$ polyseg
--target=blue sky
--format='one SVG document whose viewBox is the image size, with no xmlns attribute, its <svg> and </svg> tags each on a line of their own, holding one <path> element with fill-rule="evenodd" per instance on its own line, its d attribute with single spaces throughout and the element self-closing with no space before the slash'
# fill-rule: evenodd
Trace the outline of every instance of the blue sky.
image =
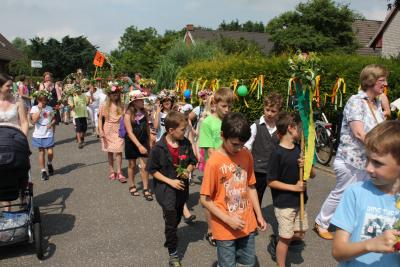
<svg viewBox="0 0 400 267">
<path fill-rule="evenodd" d="M 59 39 L 66 35 L 75 36 L 83 35 L 105 52 L 117 48 L 119 39 L 127 27 L 134 25 L 139 28 L 154 27 L 160 33 L 164 33 L 165 29 L 177 30 L 183 28 L 188 23 L 212 28 L 216 28 L 223 20 L 228 21 L 239 19 L 240 23 L 248 20 L 261 21 L 267 24 L 269 20 L 288 10 L 293 10 L 298 3 L 306 1 L 293 0 L 182 0 L 39 0 L 1 0 L 1 21 L 0 32 L 10 41 L 17 37 L 28 39 L 37 36 L 47 38 L 51 37 Z M 364 15 L 366 19 L 383 20 L 387 13 L 386 6 L 387 0 L 349 0 L 347 1 L 335 1 L 339 3 L 349 4 L 350 8 Z"/>
</svg>

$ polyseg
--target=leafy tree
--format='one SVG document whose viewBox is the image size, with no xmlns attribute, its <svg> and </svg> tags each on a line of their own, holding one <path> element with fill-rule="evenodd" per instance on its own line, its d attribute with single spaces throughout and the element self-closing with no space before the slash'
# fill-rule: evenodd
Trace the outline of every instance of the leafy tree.
<svg viewBox="0 0 400 267">
<path fill-rule="evenodd" d="M 387 0 L 388 3 L 387 6 L 389 10 L 395 7 L 400 7 L 400 0 L 392 0 L 394 1 L 390 0 Z"/>
<path fill-rule="evenodd" d="M 42 38 L 36 37 L 30 40 L 30 44 L 25 40 L 21 38 L 16 38 L 13 42 L 24 54 L 23 58 L 19 60 L 10 62 L 9 67 L 9 72 L 13 75 L 28 74 L 32 73 L 37 75 L 42 73 L 44 71 L 50 71 L 58 79 L 62 79 L 67 75 L 81 68 L 87 73 L 92 73 L 94 68 L 92 63 L 94 55 L 96 51 L 96 47 L 89 42 L 86 37 L 82 36 L 72 38 L 66 35 L 61 41 L 61 42 L 53 38 L 46 41 Z M 32 70 L 30 67 L 30 60 L 43 60 L 43 68 L 39 70 Z"/>
<path fill-rule="evenodd" d="M 265 27 L 263 23 L 261 22 L 254 22 L 250 21 L 250 20 L 242 24 L 239 23 L 238 19 L 234 20 L 229 23 L 226 23 L 225 20 L 220 24 L 218 29 L 220 30 L 227 31 L 235 31 L 254 32 L 265 32 Z"/>
<path fill-rule="evenodd" d="M 242 38 L 238 40 L 236 40 L 229 38 L 225 37 L 221 35 L 219 39 L 215 42 L 218 47 L 226 54 L 233 54 L 254 55 L 261 55 L 263 54 L 261 50 L 257 44 L 253 41 L 250 41 Z"/>
<path fill-rule="evenodd" d="M 111 59 L 115 67 L 115 71 L 118 73 L 128 73 L 130 76 L 136 72 L 140 72 L 146 76 L 150 76 L 158 66 L 162 55 L 170 49 L 177 38 L 183 38 L 185 32 L 184 30 L 178 31 L 166 31 L 164 36 L 159 35 L 154 28 L 147 28 L 140 30 L 134 26 L 130 26 L 125 31 L 119 42 L 118 49 L 111 52 Z"/>
<path fill-rule="evenodd" d="M 223 54 L 223 51 L 214 43 L 197 41 L 195 46 L 188 46 L 181 40 L 176 40 L 176 41 L 169 51 L 162 57 L 159 66 L 154 73 L 154 77 L 156 77 L 157 83 L 157 90 L 165 88 L 172 88 L 175 83 L 177 75 L 181 68 L 193 62 L 201 60 L 210 60 L 214 58 L 217 54 Z"/>
<path fill-rule="evenodd" d="M 295 11 L 288 11 L 273 19 L 267 24 L 267 30 L 271 39 L 274 43 L 274 52 L 280 53 L 299 49 L 309 51 L 333 51 L 347 53 L 354 52 L 359 46 L 356 40 L 355 35 L 352 29 L 352 24 L 355 19 L 362 18 L 362 16 L 349 9 L 348 5 L 337 4 L 331 0 L 311 0 L 306 3 L 301 3 L 296 6 Z"/>
</svg>

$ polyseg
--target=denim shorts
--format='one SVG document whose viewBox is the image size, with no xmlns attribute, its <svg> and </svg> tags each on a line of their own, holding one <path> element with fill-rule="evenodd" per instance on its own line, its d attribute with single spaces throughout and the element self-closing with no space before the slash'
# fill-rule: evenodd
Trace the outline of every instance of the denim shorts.
<svg viewBox="0 0 400 267">
<path fill-rule="evenodd" d="M 255 233 L 251 233 L 250 235 L 234 240 L 216 240 L 217 247 L 218 265 L 220 267 L 237 267 L 235 266 L 251 267 L 255 266 L 256 261 L 255 250 Z"/>
<path fill-rule="evenodd" d="M 50 148 L 54 147 L 54 135 L 53 137 L 43 138 L 32 138 L 32 146 L 36 148 Z"/>
</svg>

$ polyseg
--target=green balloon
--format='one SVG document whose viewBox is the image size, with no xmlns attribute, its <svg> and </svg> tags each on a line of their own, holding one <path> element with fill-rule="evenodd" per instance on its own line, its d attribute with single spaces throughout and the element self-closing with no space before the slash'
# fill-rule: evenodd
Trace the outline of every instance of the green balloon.
<svg viewBox="0 0 400 267">
<path fill-rule="evenodd" d="M 238 87 L 237 92 L 239 96 L 244 97 L 248 94 L 248 90 L 246 86 L 244 85 L 242 85 Z"/>
</svg>

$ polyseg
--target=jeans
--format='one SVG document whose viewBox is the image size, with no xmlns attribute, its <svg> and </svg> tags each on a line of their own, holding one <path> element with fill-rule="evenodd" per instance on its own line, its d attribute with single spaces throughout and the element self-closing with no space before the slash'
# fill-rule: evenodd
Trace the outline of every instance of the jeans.
<svg viewBox="0 0 400 267">
<path fill-rule="evenodd" d="M 228 240 L 224 241 L 216 240 L 217 247 L 218 265 L 220 267 L 234 267 L 238 266 L 249 267 L 253 267 L 256 261 L 255 252 L 255 234 L 251 233 L 250 235 L 234 240 Z"/>
</svg>

